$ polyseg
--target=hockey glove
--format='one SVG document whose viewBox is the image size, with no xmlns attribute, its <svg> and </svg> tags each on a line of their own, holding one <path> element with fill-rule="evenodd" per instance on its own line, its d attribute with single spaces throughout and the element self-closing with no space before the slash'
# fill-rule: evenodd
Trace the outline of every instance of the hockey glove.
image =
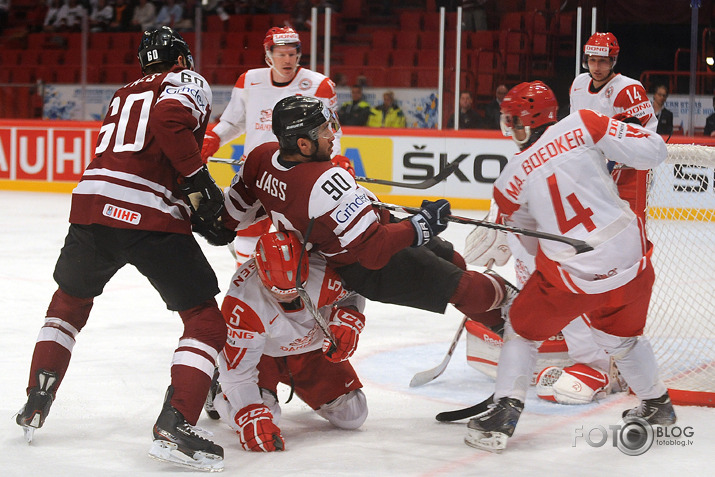
<svg viewBox="0 0 715 477">
<path fill-rule="evenodd" d="M 449 202 L 443 198 L 433 202 L 425 199 L 422 203 L 420 212 L 409 218 L 416 232 L 416 239 L 412 246 L 418 247 L 428 243 L 430 239 L 445 230 L 448 222 L 446 218 L 451 214 L 451 208 Z"/>
<path fill-rule="evenodd" d="M 643 126 L 642 125 L 641 121 L 637 118 L 633 116 L 631 116 L 626 113 L 619 113 L 615 115 L 612 118 L 625 123 L 634 124 L 639 126 Z"/>
<path fill-rule="evenodd" d="M 331 349 L 331 342 L 326 338 L 324 339 L 322 349 L 325 356 L 328 361 L 336 363 L 349 359 L 356 350 L 360 333 L 364 327 L 364 322 L 365 318 L 363 314 L 357 311 L 347 308 L 335 308 L 332 313 L 329 328 L 332 332 L 336 341 L 336 348 L 328 356 L 327 352 Z"/>
<path fill-rule="evenodd" d="M 184 178 L 183 182 L 178 185 L 187 198 L 193 215 L 203 222 L 210 222 L 218 218 L 222 214 L 224 203 L 224 197 L 223 192 L 216 184 L 210 174 L 206 164 L 191 176 Z"/>
<path fill-rule="evenodd" d="M 510 259 L 511 252 L 507 244 L 507 239 L 506 232 L 496 230 L 478 226 L 466 237 L 465 246 L 464 258 L 468 263 L 477 266 L 486 267 L 492 259 L 495 265 L 502 266 Z"/>
<path fill-rule="evenodd" d="M 245 451 L 264 452 L 281 451 L 285 449 L 285 444 L 279 428 L 272 421 L 273 417 L 268 407 L 263 404 L 252 404 L 245 407 L 237 413 L 234 418 L 236 423 L 240 429 L 237 433 L 241 444 Z"/>
<path fill-rule="evenodd" d="M 340 167 L 348 171 L 353 178 L 355 178 L 356 174 L 351 162 L 347 157 L 340 155 L 336 155 L 331 159 L 331 163 L 335 166 Z"/>
<path fill-rule="evenodd" d="M 212 156 L 217 152 L 220 147 L 220 140 L 219 136 L 215 133 L 210 130 L 205 133 L 201 153 L 202 162 L 203 161 L 205 165 L 208 161 L 208 158 Z"/>
<path fill-rule="evenodd" d="M 236 238 L 236 232 L 228 229 L 224 227 L 220 217 L 219 218 L 209 222 L 205 222 L 192 216 L 192 230 L 206 239 L 210 245 L 221 246 L 231 243 Z"/>
</svg>

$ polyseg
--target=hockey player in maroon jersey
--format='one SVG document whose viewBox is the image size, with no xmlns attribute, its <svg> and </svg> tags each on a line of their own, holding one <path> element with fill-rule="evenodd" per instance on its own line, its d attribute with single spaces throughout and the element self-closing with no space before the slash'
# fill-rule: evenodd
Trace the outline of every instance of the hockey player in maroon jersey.
<svg viewBox="0 0 715 477">
<path fill-rule="evenodd" d="M 292 27 L 272 27 L 266 33 L 263 43 L 264 57 L 267 67 L 251 69 L 240 75 L 233 88 L 230 101 L 217 124 L 206 133 L 202 150 L 202 158 L 206 161 L 222 146 L 245 133 L 243 159 L 255 148 L 266 142 L 277 140 L 271 130 L 271 111 L 280 99 L 298 94 L 318 98 L 330 110 L 337 114 L 338 104 L 334 84 L 331 79 L 319 73 L 300 66 L 302 47 L 299 35 Z M 233 244 L 236 259 L 239 265 L 250 257 L 260 236 L 269 230 L 271 224 L 269 220 L 264 220 L 238 232 Z M 335 139 L 332 156 L 340 155 L 339 137 Z"/>
<path fill-rule="evenodd" d="M 335 132 L 339 127 L 337 120 L 320 100 L 304 96 L 292 96 L 279 101 L 273 111 L 273 130 L 280 143 L 267 142 L 252 151 L 228 192 L 223 224 L 231 230 L 253 223 L 257 217 L 267 213 L 278 230 L 294 231 L 303 242 L 308 242 L 312 252 L 321 254 L 340 276 L 345 286 L 371 300 L 414 307 L 443 314 L 449 302 L 465 314 L 489 326 L 501 324 L 502 320 L 499 310 L 508 296 L 505 281 L 495 274 L 485 274 L 467 270 L 463 259 L 450 244 L 435 237 L 447 227 L 446 217 L 450 212 L 449 203 L 443 199 L 433 202 L 425 201 L 421 211 L 406 220 L 397 221 L 388 213 L 373 206 L 374 195 L 356 182 L 348 171 L 331 164 L 330 157 Z M 312 232 L 306 236 L 312 222 Z"/>
<path fill-rule="evenodd" d="M 650 260 L 652 245 L 645 238 L 643 224 L 619 197 L 607 169 L 605 156 L 639 169 L 653 168 L 665 159 L 667 152 L 661 136 L 642 127 L 621 122 L 591 110 L 581 110 L 556 123 L 557 101 L 551 89 L 540 81 L 519 84 L 508 93 L 501 105 L 503 127 L 521 150 L 511 158 L 494 184 L 494 198 L 501 215 L 508 224 L 567 236 L 585 241 L 594 247 L 592 251 L 576 255 L 571 248 L 560 243 L 539 239 L 522 239 L 525 248 L 536 256 L 536 268 L 510 307 L 504 333 L 504 345 L 500 355 L 493 403 L 488 410 L 470 420 L 465 441 L 470 446 L 492 451 L 503 451 L 514 431 L 521 414 L 539 343 L 555 334 L 576 317 L 586 312 L 591 320 L 593 339 L 615 361 L 624 378 L 641 401 L 638 407 L 623 412 L 624 419 L 640 418 L 653 425 L 671 425 L 677 420 L 666 388 L 658 374 L 658 367 L 649 342 L 642 334 L 655 275 Z"/>
<path fill-rule="evenodd" d="M 221 309 L 229 329 L 224 350 L 219 354 L 220 386 L 210 397 L 216 412 L 212 417 L 219 417 L 238 433 L 241 446 L 247 451 L 268 452 L 285 449 L 285 443 L 278 426 L 281 412 L 277 397 L 278 383 L 291 386 L 291 390 L 321 416 L 340 429 L 357 429 L 367 418 L 367 404 L 359 378 L 347 359 L 354 353 L 365 320 L 363 315 L 364 297 L 346 292 L 337 275 L 318 254 L 306 254 L 300 259 L 302 245 L 292 232 L 269 232 L 259 239 L 254 258 L 250 259 L 235 272 Z M 299 263 L 301 281 L 335 337 L 337 347 L 333 350 L 313 315 L 298 295 L 295 282 Z"/>
<path fill-rule="evenodd" d="M 197 434 L 194 429 L 211 382 L 215 359 L 225 343 L 226 326 L 214 297 L 219 291 L 216 277 L 191 232 L 191 221 L 213 221 L 223 211 L 223 195 L 201 161 L 200 148 L 211 111 L 212 93 L 205 79 L 193 71 L 193 60 L 189 48 L 180 35 L 167 26 L 143 33 L 138 51 L 143 77 L 117 90 L 111 101 L 98 138 L 95 155 L 72 194 L 69 230 L 54 271 L 54 278 L 59 286 L 52 299 L 36 343 L 30 370 L 27 402 L 19 412 L 16 419 L 30 442 L 35 429 L 42 427 L 68 367 L 76 337 L 86 324 L 95 297 L 100 295 L 110 278 L 126 264 L 131 264 L 150 281 L 170 310 L 177 311 L 185 327 L 172 360 L 171 379 L 160 414 L 153 428 L 154 442 L 149 456 L 195 469 L 216 471 L 223 469 L 223 448 Z"/>
</svg>

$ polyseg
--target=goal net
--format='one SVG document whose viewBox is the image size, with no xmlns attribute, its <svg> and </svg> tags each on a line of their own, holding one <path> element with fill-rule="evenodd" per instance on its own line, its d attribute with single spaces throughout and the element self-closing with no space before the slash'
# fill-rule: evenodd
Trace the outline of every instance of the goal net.
<svg viewBox="0 0 715 477">
<path fill-rule="evenodd" d="M 653 260 L 656 276 L 645 333 L 651 341 L 660 367 L 661 376 L 670 390 L 672 400 L 676 403 L 715 406 L 715 156 L 715 147 L 679 144 L 669 144 L 667 161 L 649 173 L 647 184 L 647 235 L 654 245 Z"/>
</svg>

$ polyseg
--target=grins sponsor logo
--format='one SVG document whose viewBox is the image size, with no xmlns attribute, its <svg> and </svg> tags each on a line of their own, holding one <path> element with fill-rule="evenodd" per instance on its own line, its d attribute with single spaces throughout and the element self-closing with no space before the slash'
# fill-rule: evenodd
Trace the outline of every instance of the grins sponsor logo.
<svg viewBox="0 0 715 477">
<path fill-rule="evenodd" d="M 141 214 L 124 208 L 119 207 L 109 204 L 105 204 L 103 211 L 103 215 L 110 218 L 124 222 L 134 225 L 138 225 L 141 219 Z"/>
<path fill-rule="evenodd" d="M 165 92 L 170 95 L 174 95 L 185 94 L 191 96 L 196 102 L 199 107 L 204 107 L 205 105 L 203 98 L 201 94 L 201 90 L 195 87 L 191 86 L 182 86 L 180 87 L 170 87 L 166 88 Z"/>
<path fill-rule="evenodd" d="M 356 215 L 368 205 L 372 203 L 366 194 L 361 194 L 356 196 L 349 202 L 340 209 L 336 210 L 332 215 L 337 222 L 341 224 L 348 222 Z"/>
</svg>

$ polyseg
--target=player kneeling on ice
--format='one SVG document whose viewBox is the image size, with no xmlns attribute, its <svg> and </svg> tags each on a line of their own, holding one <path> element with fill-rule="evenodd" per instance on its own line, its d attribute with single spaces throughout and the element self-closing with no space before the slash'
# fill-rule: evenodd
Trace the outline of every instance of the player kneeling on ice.
<svg viewBox="0 0 715 477">
<path fill-rule="evenodd" d="M 641 402 L 638 407 L 623 412 L 624 419 L 640 417 L 653 425 L 672 425 L 676 418 L 666 387 L 658 376 L 658 367 L 649 342 L 642 334 L 655 275 L 650 259 L 652 245 L 645 237 L 642 223 L 619 196 L 606 166 L 606 157 L 638 169 L 652 168 L 664 161 L 667 151 L 662 137 L 640 126 L 621 122 L 590 110 L 581 110 L 556 123 L 557 102 L 551 89 L 540 81 L 519 84 L 508 93 L 501 105 L 503 131 L 517 143 L 521 151 L 512 157 L 494 184 L 494 198 L 506 224 L 587 241 L 595 250 L 578 254 L 571 247 L 555 241 L 522 239 L 522 243 L 536 258 L 536 268 L 510 307 L 504 333 L 504 344 L 500 357 L 493 403 L 488 410 L 470 420 L 465 441 L 468 445 L 492 451 L 502 451 L 513 434 L 522 411 L 539 343 L 555 334 L 576 317 L 586 312 L 590 318 L 594 340 L 615 360 L 619 370 Z"/>
<path fill-rule="evenodd" d="M 206 409 L 211 417 L 224 419 L 237 433 L 242 447 L 247 451 L 268 452 L 285 449 L 284 439 L 278 426 L 281 410 L 277 398 L 277 385 L 281 383 L 291 386 L 296 395 L 337 428 L 356 429 L 362 425 L 368 414 L 366 399 L 359 378 L 347 359 L 355 352 L 360 332 L 364 326 L 364 297 L 346 292 L 337 274 L 317 255 L 300 257 L 302 244 L 292 232 L 273 232 L 262 235 L 258 242 L 254 258 L 247 261 L 235 272 L 230 288 L 222 304 L 222 312 L 228 326 L 227 342 L 218 359 L 219 377 L 207 401 Z M 334 350 L 305 303 L 297 293 L 296 276 L 299 265 L 301 282 L 336 339 Z"/>
</svg>

